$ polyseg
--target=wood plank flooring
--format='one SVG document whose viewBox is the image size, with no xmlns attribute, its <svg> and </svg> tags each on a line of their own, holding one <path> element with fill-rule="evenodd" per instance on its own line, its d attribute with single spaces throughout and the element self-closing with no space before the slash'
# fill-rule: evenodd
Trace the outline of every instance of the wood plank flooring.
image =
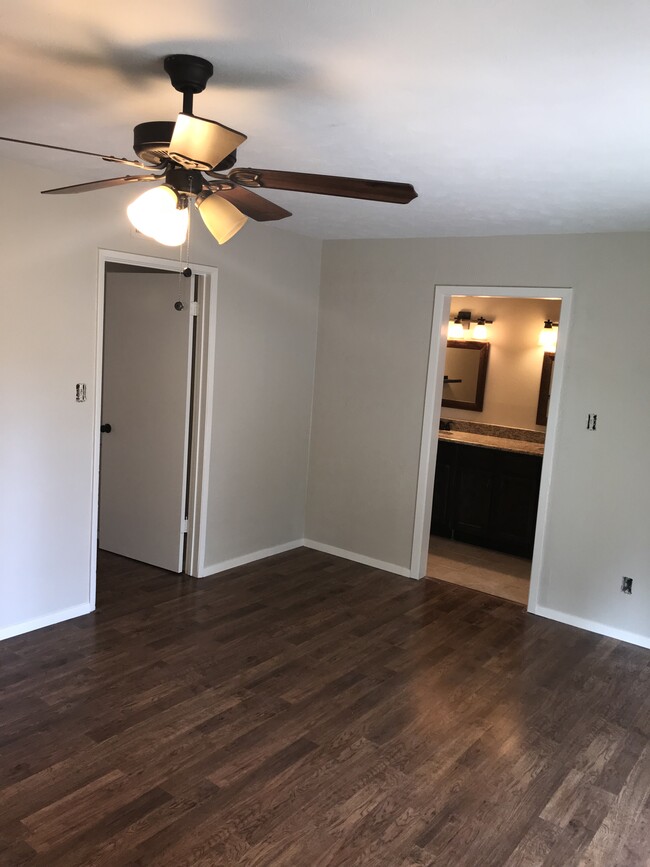
<svg viewBox="0 0 650 867">
<path fill-rule="evenodd" d="M 650 652 L 529 615 L 518 605 L 438 581 L 415 582 L 319 553 L 302 549 L 199 581 L 101 553 L 97 613 L 0 643 L 0 864 L 12 867 L 76 867 L 136 865 L 207 867 L 214 865 L 387 865 L 391 867 L 523 867 L 527 865 L 630 867 L 648 864 L 650 817 Z"/>
</svg>

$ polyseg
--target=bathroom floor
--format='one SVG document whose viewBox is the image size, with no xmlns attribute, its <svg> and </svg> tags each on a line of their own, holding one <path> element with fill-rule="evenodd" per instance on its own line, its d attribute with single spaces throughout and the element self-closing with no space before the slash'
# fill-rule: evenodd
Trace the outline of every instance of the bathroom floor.
<svg viewBox="0 0 650 867">
<path fill-rule="evenodd" d="M 529 592 L 531 560 L 436 536 L 430 536 L 427 576 L 480 591 L 527 606 Z"/>
</svg>

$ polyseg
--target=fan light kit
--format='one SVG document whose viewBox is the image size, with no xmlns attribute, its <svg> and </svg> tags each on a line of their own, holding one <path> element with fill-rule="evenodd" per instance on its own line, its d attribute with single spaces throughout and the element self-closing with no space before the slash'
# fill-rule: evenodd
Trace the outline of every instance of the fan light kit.
<svg viewBox="0 0 650 867">
<path fill-rule="evenodd" d="M 5 137 L 0 140 L 98 157 L 106 161 L 146 170 L 146 174 L 130 175 L 42 191 L 47 194 L 70 194 L 135 183 L 163 182 L 140 196 L 127 207 L 128 218 L 137 230 L 164 245 L 179 246 L 186 240 L 189 226 L 189 204 L 193 202 L 209 231 L 220 245 L 233 237 L 250 218 L 257 221 L 272 221 L 292 216 L 290 212 L 259 195 L 254 189 L 274 189 L 405 204 L 417 196 L 412 184 L 250 168 L 233 168 L 237 160 L 237 148 L 246 141 L 246 135 L 217 122 L 195 116 L 193 112 L 193 97 L 204 90 L 214 70 L 210 61 L 194 56 L 178 54 L 165 57 L 164 66 L 174 88 L 183 94 L 182 110 L 175 121 L 157 121 L 138 124 L 134 129 L 134 149 L 138 160 L 111 156 L 59 146 Z"/>
<path fill-rule="evenodd" d="M 179 199 L 174 189 L 165 184 L 147 191 L 134 200 L 127 208 L 127 215 L 133 226 L 142 233 L 167 246 L 179 246 L 186 240 L 189 222 L 189 213 L 187 208 L 179 208 Z"/>
</svg>

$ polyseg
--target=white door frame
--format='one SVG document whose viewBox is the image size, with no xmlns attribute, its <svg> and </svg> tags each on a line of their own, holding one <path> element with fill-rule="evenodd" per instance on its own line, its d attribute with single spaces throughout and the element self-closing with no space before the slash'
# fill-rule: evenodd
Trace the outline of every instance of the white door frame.
<svg viewBox="0 0 650 867">
<path fill-rule="evenodd" d="M 573 292 L 571 288 L 460 286 L 438 285 L 434 287 L 434 304 L 425 398 L 411 561 L 411 577 L 418 579 L 426 575 L 432 504 L 441 404 L 447 333 L 452 296 L 509 297 L 561 300 L 561 326 L 558 337 L 545 441 L 532 563 L 528 610 L 534 614 L 538 606 L 545 546 L 546 528 L 554 462 L 554 455 L 565 364 L 565 350 L 571 325 L 571 308 Z"/>
<path fill-rule="evenodd" d="M 189 262 L 193 275 L 198 276 L 198 311 L 194 355 L 195 374 L 193 404 L 190 411 L 193 421 L 187 510 L 188 516 L 188 529 L 185 570 L 192 576 L 201 578 L 204 570 L 207 505 L 213 400 L 214 358 L 215 348 L 217 288 L 217 268 Z M 100 437 L 102 394 L 104 318 L 105 312 L 105 270 L 107 263 L 116 263 L 145 268 L 154 268 L 178 273 L 181 267 L 179 261 L 118 251 L 99 249 L 98 262 L 97 324 L 94 389 L 95 397 L 93 428 L 94 447 L 93 452 L 91 536 L 89 578 L 89 592 L 91 611 L 96 607 L 97 544 L 99 501 Z"/>
</svg>

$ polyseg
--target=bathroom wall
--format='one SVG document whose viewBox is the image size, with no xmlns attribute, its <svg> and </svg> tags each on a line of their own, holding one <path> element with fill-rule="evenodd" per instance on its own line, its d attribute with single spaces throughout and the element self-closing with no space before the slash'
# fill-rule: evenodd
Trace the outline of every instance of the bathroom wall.
<svg viewBox="0 0 650 867">
<path fill-rule="evenodd" d="M 442 406 L 443 418 L 470 421 L 543 431 L 544 427 L 536 424 L 537 405 L 544 348 L 538 344 L 539 333 L 546 318 L 556 322 L 560 319 L 560 301 L 542 299 L 488 298 L 454 296 L 451 305 L 452 315 L 461 310 L 471 310 L 473 320 L 479 316 L 495 321 L 487 326 L 490 348 L 483 411 L 474 411 Z"/>
</svg>

